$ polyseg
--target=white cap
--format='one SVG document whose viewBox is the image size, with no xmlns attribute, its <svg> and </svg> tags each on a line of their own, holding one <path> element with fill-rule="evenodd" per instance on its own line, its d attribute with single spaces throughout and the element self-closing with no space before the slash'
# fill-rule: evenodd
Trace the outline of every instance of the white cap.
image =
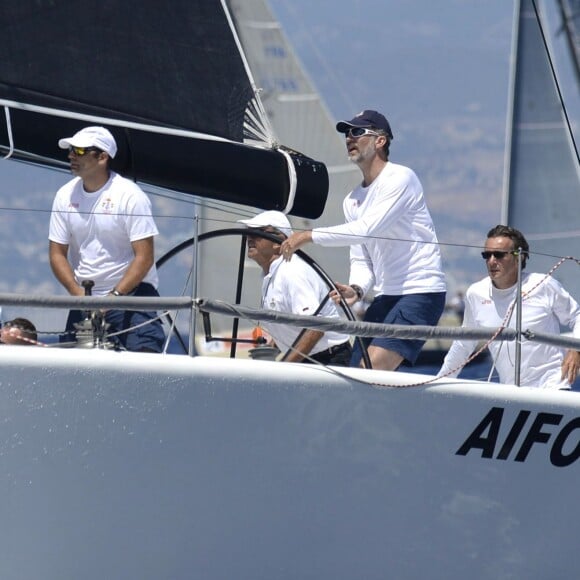
<svg viewBox="0 0 580 580">
<path fill-rule="evenodd" d="M 113 159 L 117 152 L 117 145 L 113 136 L 106 128 L 98 126 L 92 126 L 84 128 L 71 137 L 60 139 L 58 143 L 59 147 L 63 149 L 67 149 L 71 146 L 76 147 L 95 147 L 107 153 Z"/>
<path fill-rule="evenodd" d="M 293 233 L 291 224 L 284 213 L 277 211 L 265 211 L 251 218 L 243 220 L 238 220 L 239 223 L 242 223 L 251 228 L 273 227 L 281 232 L 288 237 Z"/>
</svg>

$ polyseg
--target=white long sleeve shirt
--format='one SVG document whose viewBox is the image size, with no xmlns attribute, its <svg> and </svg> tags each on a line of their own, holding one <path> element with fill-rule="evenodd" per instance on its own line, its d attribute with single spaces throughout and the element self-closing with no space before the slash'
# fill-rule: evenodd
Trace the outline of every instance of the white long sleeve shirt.
<svg viewBox="0 0 580 580">
<path fill-rule="evenodd" d="M 325 246 L 351 246 L 350 253 L 351 265 L 349 283 L 359 285 L 365 293 L 373 287 L 376 294 L 395 295 L 446 291 L 446 285 L 442 267 L 440 249 L 430 213 L 426 205 L 420 181 L 412 170 L 404 166 L 388 162 L 376 179 L 367 187 L 360 185 L 345 198 L 343 205 L 346 223 L 342 225 L 314 229 L 312 233 L 313 242 Z"/>
<path fill-rule="evenodd" d="M 524 297 L 522 307 L 522 331 L 528 329 L 544 333 L 559 333 L 561 326 L 571 328 L 575 337 L 580 338 L 580 306 L 556 280 L 543 274 L 530 273 L 522 275 L 522 293 Z M 490 327 L 496 328 L 502 325 L 507 312 L 516 297 L 517 285 L 507 289 L 498 289 L 493 286 L 490 277 L 486 277 L 470 286 L 466 293 L 463 327 L 470 328 Z M 520 386 L 562 389 L 570 389 L 570 384 L 561 378 L 561 368 L 565 350 L 555 346 L 524 340 L 521 347 Z M 513 384 L 515 369 L 515 341 L 494 341 L 489 348 L 499 376 L 500 382 Z M 449 375 L 448 372 L 461 366 L 475 349 L 477 342 L 466 340 L 454 341 L 437 375 L 457 376 L 461 370 L 456 370 Z M 506 327 L 515 328 L 516 314 L 514 309 Z"/>
</svg>

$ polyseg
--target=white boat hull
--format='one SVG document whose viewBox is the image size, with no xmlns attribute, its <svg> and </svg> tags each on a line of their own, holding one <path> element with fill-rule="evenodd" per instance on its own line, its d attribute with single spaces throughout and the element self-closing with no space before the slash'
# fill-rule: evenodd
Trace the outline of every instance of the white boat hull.
<svg viewBox="0 0 580 580">
<path fill-rule="evenodd" d="M 49 580 L 84 579 L 317 579 L 520 579 L 575 578 L 580 519 L 578 496 L 580 396 L 570 393 L 451 381 L 402 389 L 377 388 L 314 366 L 245 360 L 4 346 L 0 350 L 0 405 L 1 509 L 0 566 L 2 579 L 40 578 Z M 425 378 L 417 375 L 349 370 L 351 376 L 403 385 Z M 522 428 L 512 444 L 503 445 L 513 425 L 519 421 Z"/>
</svg>

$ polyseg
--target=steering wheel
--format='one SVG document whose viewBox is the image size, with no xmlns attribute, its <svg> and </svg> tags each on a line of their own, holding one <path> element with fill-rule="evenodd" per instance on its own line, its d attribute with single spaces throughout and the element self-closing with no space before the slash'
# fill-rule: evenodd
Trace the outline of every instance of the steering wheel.
<svg viewBox="0 0 580 580">
<path fill-rule="evenodd" d="M 246 255 L 247 237 L 250 232 L 252 236 L 260 237 L 273 241 L 279 241 L 279 237 L 274 234 L 244 227 L 245 228 L 233 228 L 217 230 L 203 233 L 198 236 L 199 243 L 216 238 L 231 236 L 241 236 L 236 285 L 236 304 L 240 303 L 243 284 L 244 264 Z M 301 258 L 318 274 L 330 291 L 337 289 L 333 281 L 319 264 L 301 249 L 294 252 Z M 182 242 L 164 254 L 155 264 L 158 269 L 181 252 L 195 245 L 195 236 Z M 235 358 L 239 324 L 239 318 L 234 318 L 232 329 L 232 340 L 230 352 L 230 357 Z M 348 320 L 355 321 L 356 318 L 351 309 L 342 296 L 338 304 Z M 364 363 L 366 368 L 371 368 L 370 360 L 365 345 L 360 337 L 355 338 L 362 350 Z M 188 349 L 178 331 L 174 328 L 178 340 L 186 353 Z M 321 310 L 328 298 L 326 296 L 315 310 L 315 315 Z M 296 340 L 300 338 L 305 331 L 303 328 Z M 283 360 L 291 350 L 291 348 L 282 356 Z"/>
</svg>

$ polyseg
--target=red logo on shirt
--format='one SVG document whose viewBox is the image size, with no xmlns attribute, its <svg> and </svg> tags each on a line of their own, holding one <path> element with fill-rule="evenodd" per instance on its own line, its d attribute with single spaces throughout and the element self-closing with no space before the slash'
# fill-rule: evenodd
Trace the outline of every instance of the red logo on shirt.
<svg viewBox="0 0 580 580">
<path fill-rule="evenodd" d="M 114 206 L 114 204 L 111 198 L 105 198 L 101 204 L 102 210 L 105 213 L 112 213 Z"/>
</svg>

